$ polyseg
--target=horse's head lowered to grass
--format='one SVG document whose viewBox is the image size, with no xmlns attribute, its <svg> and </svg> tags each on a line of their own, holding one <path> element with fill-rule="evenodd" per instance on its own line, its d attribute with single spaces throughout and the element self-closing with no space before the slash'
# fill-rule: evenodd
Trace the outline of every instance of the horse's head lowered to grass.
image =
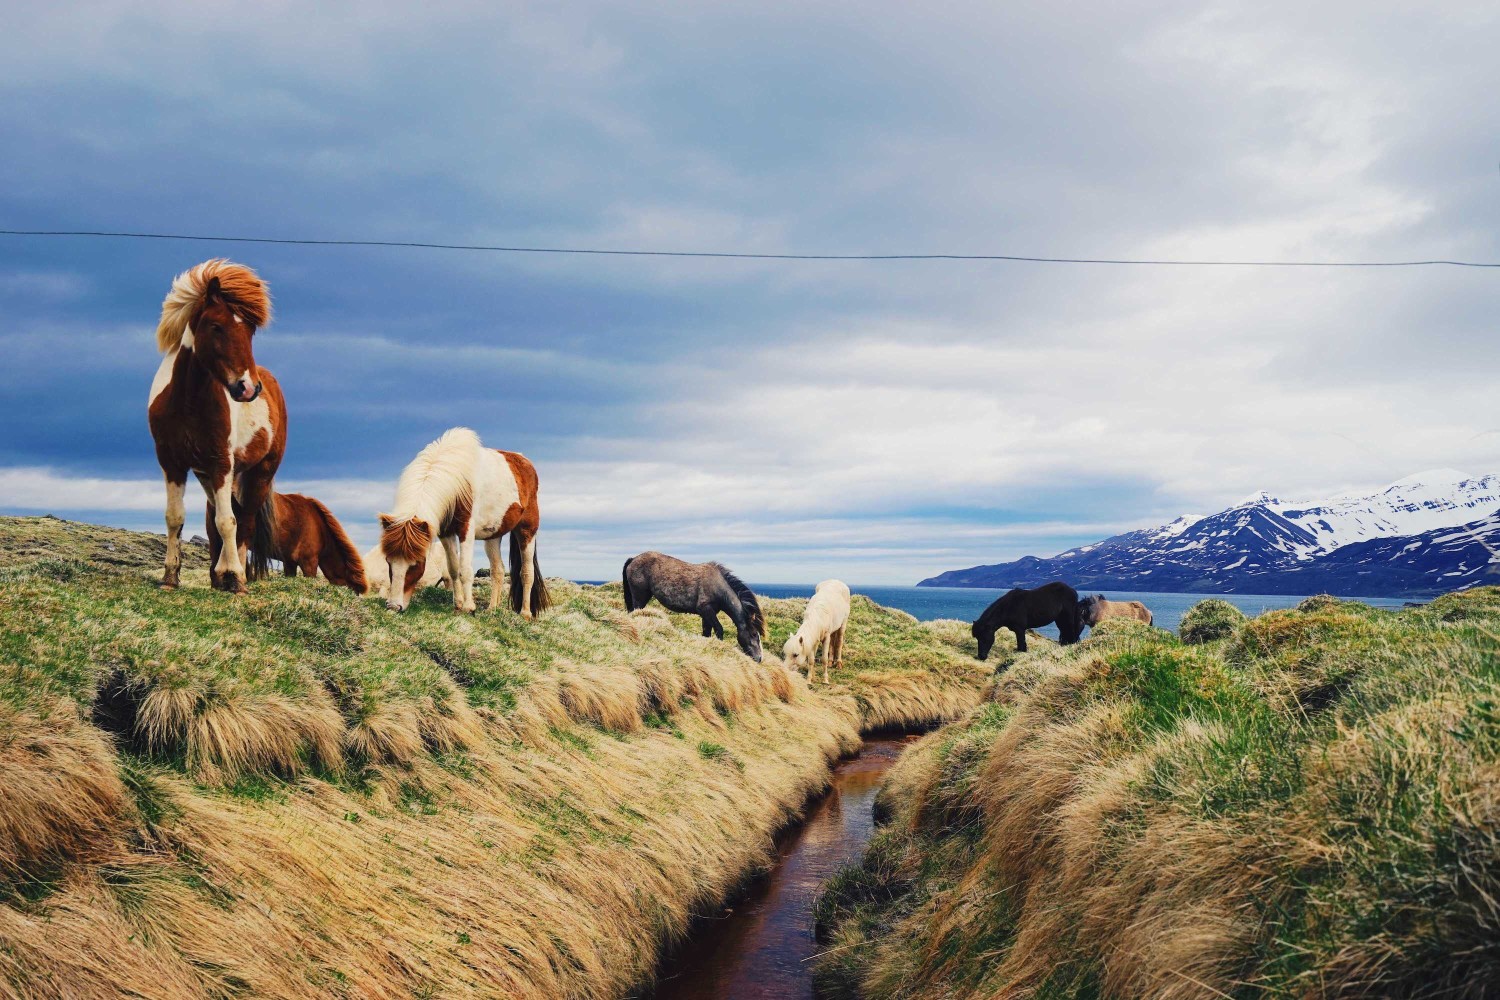
<svg viewBox="0 0 1500 1000">
<path fill-rule="evenodd" d="M 749 587 L 725 567 L 716 563 L 707 563 L 719 571 L 724 581 L 734 593 L 739 605 L 739 615 L 730 615 L 735 619 L 738 645 L 742 651 L 758 663 L 763 659 L 762 641 L 768 631 L 764 615 L 756 597 Z"/>
<path fill-rule="evenodd" d="M 426 562 L 434 534 L 433 526 L 427 521 L 417 516 L 397 518 L 389 514 L 380 514 L 379 519 L 382 530 L 380 549 L 386 560 L 388 568 L 386 604 L 388 608 L 400 612 L 405 610 L 426 569 Z"/>
</svg>

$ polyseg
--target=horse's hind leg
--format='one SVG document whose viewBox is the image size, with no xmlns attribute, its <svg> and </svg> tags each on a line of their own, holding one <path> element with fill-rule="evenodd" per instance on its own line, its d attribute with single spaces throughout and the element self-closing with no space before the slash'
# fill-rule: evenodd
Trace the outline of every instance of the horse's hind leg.
<svg viewBox="0 0 1500 1000">
<path fill-rule="evenodd" d="M 491 591 L 488 610 L 496 610 L 502 606 L 508 584 L 508 579 L 504 565 L 501 543 L 501 535 L 485 539 L 485 548 L 489 563 Z"/>
<path fill-rule="evenodd" d="M 834 670 L 842 669 L 842 650 L 844 639 L 844 627 L 840 627 L 839 629 L 832 633 L 832 647 L 834 662 Z"/>
<path fill-rule="evenodd" d="M 237 593 L 246 593 L 245 583 L 248 577 L 247 554 L 250 541 L 254 535 L 262 507 L 270 497 L 273 478 L 259 465 L 239 475 L 239 499 L 234 499 L 232 486 L 236 478 L 232 473 L 226 476 L 223 491 L 229 498 L 231 529 L 226 531 L 221 523 L 221 531 L 224 535 L 227 552 L 230 537 L 234 538 L 235 571 L 238 575 L 233 587 L 226 577 L 225 585 Z M 216 514 L 222 519 L 224 511 L 219 509 Z M 257 552 L 258 559 L 266 554 Z M 237 515 L 234 508 L 237 503 L 239 509 Z"/>
<path fill-rule="evenodd" d="M 523 619 L 528 620 L 533 619 L 532 606 L 532 596 L 535 583 L 536 553 L 536 538 L 535 533 L 523 536 L 520 552 L 522 563 L 519 576 L 521 588 L 520 603 L 520 613 Z"/>
<path fill-rule="evenodd" d="M 181 534 L 185 519 L 184 495 L 185 491 L 185 475 L 180 475 L 175 483 L 171 474 L 164 472 L 166 491 L 165 519 L 167 530 L 167 538 L 162 587 L 168 589 L 175 589 L 179 584 L 181 557 Z"/>
</svg>

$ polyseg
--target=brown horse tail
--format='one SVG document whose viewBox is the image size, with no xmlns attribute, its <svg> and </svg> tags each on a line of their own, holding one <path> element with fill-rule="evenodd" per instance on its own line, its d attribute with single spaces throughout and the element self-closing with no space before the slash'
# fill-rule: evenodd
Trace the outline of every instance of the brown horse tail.
<svg viewBox="0 0 1500 1000">
<path fill-rule="evenodd" d="M 276 520 L 275 490 L 269 491 L 257 515 L 254 531 L 248 549 L 246 575 L 248 581 L 260 580 L 269 576 L 271 559 L 275 548 Z M 234 544 L 232 538 L 227 544 Z"/>
<path fill-rule="evenodd" d="M 518 613 L 522 610 L 523 604 L 529 599 L 530 613 L 535 615 L 551 606 L 550 596 L 547 592 L 540 568 L 538 554 L 533 549 L 533 583 L 530 595 L 522 594 L 522 567 L 524 560 L 524 553 L 518 533 L 512 530 L 510 537 L 509 599 L 512 610 Z"/>
<path fill-rule="evenodd" d="M 636 609 L 633 602 L 632 591 L 628 576 L 628 568 L 635 557 L 629 557 L 624 563 L 622 567 L 622 578 L 624 598 L 624 607 L 627 612 L 632 612 Z"/>
<path fill-rule="evenodd" d="M 347 587 L 357 594 L 363 595 L 368 589 L 361 556 L 337 519 L 322 502 L 309 497 L 308 501 L 322 522 L 323 529 L 320 534 L 319 568 L 331 584 Z"/>
</svg>

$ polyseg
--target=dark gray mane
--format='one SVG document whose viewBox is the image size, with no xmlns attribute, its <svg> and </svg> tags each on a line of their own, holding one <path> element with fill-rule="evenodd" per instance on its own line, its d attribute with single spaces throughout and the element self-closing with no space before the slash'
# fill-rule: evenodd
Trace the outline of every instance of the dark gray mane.
<svg viewBox="0 0 1500 1000">
<path fill-rule="evenodd" d="M 767 626 L 757 598 L 750 588 L 726 567 L 716 562 L 710 562 L 709 565 L 717 569 L 730 587 L 735 593 L 751 629 L 763 638 L 767 635 Z"/>
</svg>

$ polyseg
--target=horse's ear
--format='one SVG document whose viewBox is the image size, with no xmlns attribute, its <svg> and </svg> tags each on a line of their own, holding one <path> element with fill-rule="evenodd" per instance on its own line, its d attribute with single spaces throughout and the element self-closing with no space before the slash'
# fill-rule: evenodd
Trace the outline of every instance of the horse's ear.
<svg viewBox="0 0 1500 1000">
<path fill-rule="evenodd" d="M 221 284 L 218 276 L 214 276 L 209 279 L 203 292 L 205 301 L 215 300 L 222 296 Z"/>
<path fill-rule="evenodd" d="M 380 512 L 377 516 L 382 529 L 388 531 L 396 522 L 396 518 L 389 514 Z"/>
</svg>

